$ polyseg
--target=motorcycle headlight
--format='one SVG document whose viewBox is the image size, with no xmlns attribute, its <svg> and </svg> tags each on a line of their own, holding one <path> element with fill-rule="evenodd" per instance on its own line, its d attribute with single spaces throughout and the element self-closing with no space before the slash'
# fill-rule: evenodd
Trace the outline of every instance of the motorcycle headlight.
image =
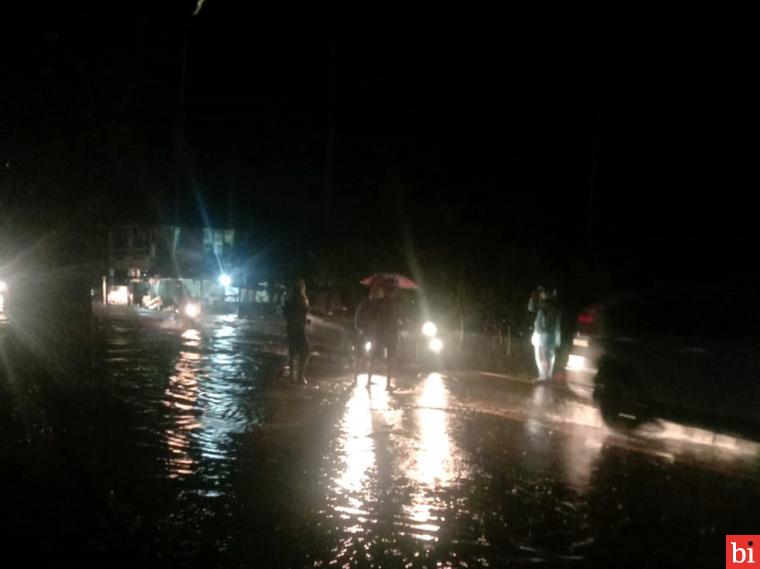
<svg viewBox="0 0 760 569">
<path fill-rule="evenodd" d="M 432 322 L 428 321 L 423 325 L 422 330 L 423 335 L 431 338 L 437 335 L 437 326 Z"/>
<path fill-rule="evenodd" d="M 432 338 L 429 343 L 428 346 L 431 351 L 437 354 L 441 352 L 443 349 L 443 342 L 438 338 Z"/>
<path fill-rule="evenodd" d="M 196 303 L 189 303 L 185 305 L 184 311 L 186 316 L 190 318 L 197 318 L 200 314 L 200 306 Z"/>
</svg>

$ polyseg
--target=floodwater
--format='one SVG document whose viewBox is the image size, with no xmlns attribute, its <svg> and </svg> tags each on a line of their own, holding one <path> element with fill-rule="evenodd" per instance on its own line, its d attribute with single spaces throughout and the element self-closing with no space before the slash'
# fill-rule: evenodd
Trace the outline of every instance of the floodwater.
<svg viewBox="0 0 760 569">
<path fill-rule="evenodd" d="M 606 430 L 594 408 L 557 389 L 486 379 L 466 380 L 454 374 L 406 374 L 390 394 L 381 375 L 369 386 L 365 375 L 354 387 L 349 370 L 328 357 L 314 356 L 309 386 L 292 386 L 281 376 L 285 356 L 279 323 L 240 321 L 233 317 L 207 318 L 197 330 L 183 330 L 165 321 L 120 317 L 96 322 L 87 370 L 32 366 L 34 349 L 11 349 L 4 326 L 0 435 L 3 463 L 2 492 L 6 546 L 30 558 L 78 560 L 79 564 L 172 567 L 455 567 L 659 565 L 681 563 L 708 567 L 722 564 L 727 533 L 757 533 L 760 529 L 760 444 L 661 421 L 625 435 Z"/>
</svg>

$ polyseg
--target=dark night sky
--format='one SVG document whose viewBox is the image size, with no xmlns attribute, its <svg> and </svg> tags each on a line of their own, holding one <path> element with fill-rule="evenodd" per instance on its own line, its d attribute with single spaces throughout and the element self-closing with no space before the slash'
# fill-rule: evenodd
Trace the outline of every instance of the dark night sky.
<svg viewBox="0 0 760 569">
<path fill-rule="evenodd" d="M 729 38 L 684 26 L 640 27 L 622 7 L 616 13 L 596 5 L 553 14 L 561 25 L 548 24 L 544 5 L 505 12 L 382 5 L 331 9 L 305 2 L 263 6 L 259 3 L 207 0 L 199 16 L 187 17 L 193 3 L 101 4 L 96 10 L 68 3 L 36 12 L 46 16 L 18 25 L 0 115 L 5 132 L 2 186 L 6 211 L 38 211 L 54 217 L 61 212 L 101 219 L 172 220 L 181 50 L 184 29 L 188 39 L 184 117 L 183 220 L 194 222 L 200 202 L 219 224 L 230 222 L 274 236 L 318 234 L 322 212 L 330 84 L 330 45 L 335 49 L 333 233 L 340 239 L 386 234 L 397 237 L 406 223 L 417 243 L 499 250 L 511 242 L 530 243 L 562 257 L 584 250 L 589 190 L 597 147 L 593 245 L 603 262 L 659 270 L 666 266 L 729 267 L 742 260 L 756 224 L 750 197 L 758 184 L 758 66 L 752 52 L 726 42 Z"/>
</svg>

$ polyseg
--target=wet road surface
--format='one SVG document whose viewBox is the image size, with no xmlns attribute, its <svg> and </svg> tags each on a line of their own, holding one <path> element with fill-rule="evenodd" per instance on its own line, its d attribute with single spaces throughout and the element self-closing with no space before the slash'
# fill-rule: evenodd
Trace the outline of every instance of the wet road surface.
<svg viewBox="0 0 760 569">
<path fill-rule="evenodd" d="M 5 549 L 49 560 L 72 559 L 84 564 L 164 567 L 440 567 L 575 566 L 722 566 L 726 533 L 757 533 L 760 529 L 760 444 L 661 421 L 625 435 L 605 429 L 594 407 L 574 399 L 559 387 L 537 386 L 475 374 L 405 374 L 390 394 L 381 375 L 368 387 L 366 375 L 354 386 L 347 368 L 326 357 L 314 357 L 309 386 L 292 386 L 281 377 L 284 354 L 280 324 L 242 322 L 230 316 L 205 320 L 201 330 L 179 330 L 170 323 L 118 318 L 99 323 L 90 374 L 34 376 L 18 359 L 26 357 L 4 347 L 0 430 Z"/>
</svg>

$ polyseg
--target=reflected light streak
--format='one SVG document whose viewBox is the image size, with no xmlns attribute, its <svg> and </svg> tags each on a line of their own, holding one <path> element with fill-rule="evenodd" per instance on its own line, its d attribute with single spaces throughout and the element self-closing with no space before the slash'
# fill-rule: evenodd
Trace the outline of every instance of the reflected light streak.
<svg viewBox="0 0 760 569">
<path fill-rule="evenodd" d="M 244 365 L 246 356 L 236 348 L 237 331 L 228 323 L 232 320 L 221 319 L 221 325 L 207 329 L 203 335 L 197 330 L 189 330 L 182 336 L 187 340 L 186 345 L 200 346 L 201 337 L 205 338 L 200 378 L 202 387 L 198 400 L 194 402 L 194 411 L 198 416 L 199 430 L 193 433 L 193 440 L 200 454 L 200 459 L 204 461 L 204 477 L 233 459 L 230 449 L 235 434 L 245 433 L 249 429 L 251 419 L 246 409 L 249 384 L 238 380 L 245 376 Z M 209 461 L 213 461 L 213 467 Z"/>
<path fill-rule="evenodd" d="M 343 456 L 344 470 L 336 482 L 339 487 L 348 492 L 359 493 L 363 488 L 367 472 L 375 460 L 374 449 L 374 442 L 371 437 L 372 429 L 372 419 L 370 405 L 370 395 L 362 385 L 357 385 L 354 390 L 352 396 L 346 405 L 346 409 L 341 424 L 341 433 L 340 450 Z"/>
<path fill-rule="evenodd" d="M 377 460 L 377 451 L 374 436 L 376 427 L 384 432 L 389 423 L 390 415 L 394 413 L 389 409 L 389 397 L 383 380 L 367 385 L 367 375 L 363 374 L 359 379 L 346 406 L 340 425 L 340 437 L 337 450 L 342 464 L 334 482 L 334 490 L 341 499 L 333 508 L 333 512 L 346 523 L 342 530 L 351 535 L 366 533 L 369 525 L 374 524 L 370 504 L 374 503 L 372 480 L 369 471 L 375 467 Z"/>
<path fill-rule="evenodd" d="M 358 374 L 357 385 L 366 388 L 370 385 L 373 389 L 373 396 L 374 394 L 374 390 L 377 386 L 381 386 L 385 388 L 387 381 L 387 376 L 376 373 L 372 373 L 372 382 L 373 383 L 369 384 L 369 377 L 367 373 Z"/>
<path fill-rule="evenodd" d="M 187 329 L 182 333 L 181 337 L 185 340 L 184 345 L 188 347 L 192 347 L 194 348 L 198 347 L 201 337 L 200 331 L 195 329 Z"/>
<path fill-rule="evenodd" d="M 706 446 L 733 454 L 754 457 L 760 457 L 760 443 L 750 440 L 723 434 L 705 429 L 687 426 L 659 419 L 658 424 L 661 430 L 651 426 L 642 428 L 643 433 L 652 438 L 666 441 L 683 442 L 698 445 Z"/>
<path fill-rule="evenodd" d="M 415 457 L 416 467 L 411 473 L 411 478 L 424 485 L 431 486 L 437 484 L 448 484 L 453 477 L 452 459 L 451 455 L 452 449 L 449 430 L 449 417 L 445 409 L 448 403 L 448 391 L 440 374 L 434 373 L 427 377 L 418 400 L 417 420 L 420 431 L 420 444 Z"/>
<path fill-rule="evenodd" d="M 439 494 L 440 488 L 451 484 L 455 476 L 454 462 L 457 458 L 457 451 L 451 440 L 450 433 L 449 417 L 446 409 L 449 401 L 449 393 L 441 374 L 433 373 L 425 379 L 417 402 L 418 408 L 416 412 L 417 425 L 419 429 L 419 443 L 414 456 L 412 466 L 407 473 L 408 478 L 417 484 L 416 492 L 412 495 L 410 504 L 403 507 L 408 521 L 409 535 L 423 541 L 434 541 L 442 520 L 436 511 L 441 505 Z"/>
<path fill-rule="evenodd" d="M 199 404 L 202 414 L 203 436 L 200 440 L 203 458 L 218 460 L 226 460 L 230 458 L 228 447 L 233 434 L 246 432 L 249 426 L 249 419 L 242 406 L 244 389 L 232 379 L 244 375 L 239 354 L 211 353 L 209 360 L 209 374 L 204 383 L 204 389 Z M 224 338 L 224 330 L 220 330 Z"/>
<path fill-rule="evenodd" d="M 166 430 L 165 437 L 170 453 L 168 464 L 170 478 L 179 478 L 194 474 L 196 462 L 190 455 L 191 433 L 200 426 L 197 420 L 195 409 L 199 393 L 197 374 L 201 359 L 200 353 L 194 350 L 200 346 L 200 331 L 189 329 L 182 333 L 184 349 L 180 351 L 175 366 L 174 372 L 169 379 L 169 383 L 165 392 L 167 405 L 177 412 L 174 416 L 174 426 Z"/>
<path fill-rule="evenodd" d="M 195 463 L 189 452 L 191 441 L 190 435 L 193 429 L 197 428 L 198 424 L 193 410 L 199 394 L 199 389 L 197 379 L 197 367 L 201 359 L 199 352 L 181 351 L 175 366 L 175 371 L 169 379 L 169 384 L 165 392 L 167 403 L 171 408 L 177 410 L 173 428 L 165 430 L 165 438 L 170 451 L 170 457 L 168 463 L 170 478 L 179 478 L 193 474 Z"/>
</svg>

